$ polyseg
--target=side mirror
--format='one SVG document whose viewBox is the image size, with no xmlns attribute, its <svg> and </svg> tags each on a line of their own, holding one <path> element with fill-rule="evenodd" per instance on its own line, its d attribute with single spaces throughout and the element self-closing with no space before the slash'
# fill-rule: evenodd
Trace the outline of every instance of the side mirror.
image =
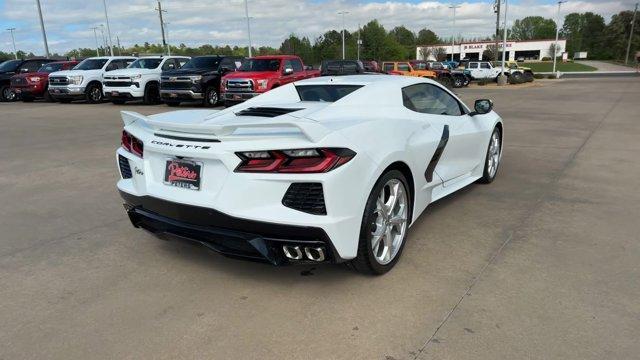
<svg viewBox="0 0 640 360">
<path fill-rule="evenodd" d="M 487 99 L 479 99 L 475 101 L 474 108 L 474 112 L 468 115 L 472 116 L 486 114 L 492 111 L 493 107 L 493 104 L 491 100 Z"/>
<path fill-rule="evenodd" d="M 232 71 L 232 69 L 230 67 L 226 66 L 222 66 L 220 70 L 222 73 L 226 73 Z"/>
<path fill-rule="evenodd" d="M 29 71 L 29 69 L 25 68 L 21 68 L 19 72 L 22 73 L 28 73 Z"/>
<path fill-rule="evenodd" d="M 293 68 L 291 68 L 287 67 L 289 68 L 285 68 L 283 72 L 284 75 L 289 75 L 293 74 Z"/>
</svg>

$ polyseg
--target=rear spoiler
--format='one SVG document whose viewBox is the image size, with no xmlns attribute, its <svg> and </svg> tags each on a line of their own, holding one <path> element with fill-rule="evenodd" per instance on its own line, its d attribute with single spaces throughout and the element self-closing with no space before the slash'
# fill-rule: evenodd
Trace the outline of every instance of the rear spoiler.
<svg viewBox="0 0 640 360">
<path fill-rule="evenodd" d="M 311 142 L 318 142 L 330 133 L 329 129 L 315 121 L 311 120 L 294 118 L 289 121 L 281 119 L 268 120 L 262 118 L 258 120 L 248 119 L 244 121 L 235 119 L 231 122 L 218 123 L 208 122 L 196 123 L 190 122 L 188 123 L 168 121 L 161 121 L 140 114 L 135 112 L 125 111 L 120 111 L 125 127 L 137 121 L 156 130 L 163 130 L 190 133 L 196 133 L 212 135 L 220 137 L 233 137 L 236 130 L 290 128 L 300 132 Z"/>
</svg>

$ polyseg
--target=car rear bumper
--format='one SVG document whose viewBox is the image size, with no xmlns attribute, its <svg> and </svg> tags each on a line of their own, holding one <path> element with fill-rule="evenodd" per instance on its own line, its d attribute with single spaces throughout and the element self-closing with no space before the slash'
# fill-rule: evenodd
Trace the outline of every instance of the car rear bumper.
<svg viewBox="0 0 640 360">
<path fill-rule="evenodd" d="M 280 265 L 307 263 L 319 263 L 304 257 L 298 261 L 289 259 L 284 255 L 283 246 L 306 248 L 322 248 L 324 256 L 323 262 L 342 262 L 324 230 L 317 227 L 297 226 L 280 224 L 237 218 L 212 209 L 172 202 L 149 196 L 136 196 L 120 190 L 120 194 L 125 202 L 124 206 L 133 226 L 147 230 L 164 239 L 180 239 L 195 242 L 226 256 Z"/>
</svg>

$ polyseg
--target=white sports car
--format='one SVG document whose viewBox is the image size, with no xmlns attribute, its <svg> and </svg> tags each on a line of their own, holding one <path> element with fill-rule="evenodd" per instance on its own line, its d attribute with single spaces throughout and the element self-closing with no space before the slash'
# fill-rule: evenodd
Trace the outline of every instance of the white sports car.
<svg viewBox="0 0 640 360">
<path fill-rule="evenodd" d="M 472 111 L 455 95 L 434 81 L 423 78 L 383 75 L 358 75 L 354 76 L 314 78 L 286 85 L 238 105 L 222 110 L 186 110 L 147 116 L 124 111 L 122 117 L 125 125 L 117 158 L 121 178 L 117 184 L 132 224 L 163 237 L 189 239 L 228 256 L 264 261 L 277 265 L 293 263 L 349 262 L 359 271 L 376 274 L 386 273 L 398 261 L 407 237 L 408 229 L 429 204 L 474 182 L 490 183 L 495 178 L 502 156 L 503 120 L 493 111 L 491 100 L 477 100 Z"/>
</svg>

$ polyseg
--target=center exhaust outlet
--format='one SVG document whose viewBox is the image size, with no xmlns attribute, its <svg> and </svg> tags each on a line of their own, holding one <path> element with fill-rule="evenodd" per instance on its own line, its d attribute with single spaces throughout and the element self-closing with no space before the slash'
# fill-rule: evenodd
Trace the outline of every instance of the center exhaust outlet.
<svg viewBox="0 0 640 360">
<path fill-rule="evenodd" d="M 320 262 L 325 260 L 324 248 L 322 247 L 305 247 L 304 250 L 305 254 L 308 259 L 313 261 Z"/>
</svg>

